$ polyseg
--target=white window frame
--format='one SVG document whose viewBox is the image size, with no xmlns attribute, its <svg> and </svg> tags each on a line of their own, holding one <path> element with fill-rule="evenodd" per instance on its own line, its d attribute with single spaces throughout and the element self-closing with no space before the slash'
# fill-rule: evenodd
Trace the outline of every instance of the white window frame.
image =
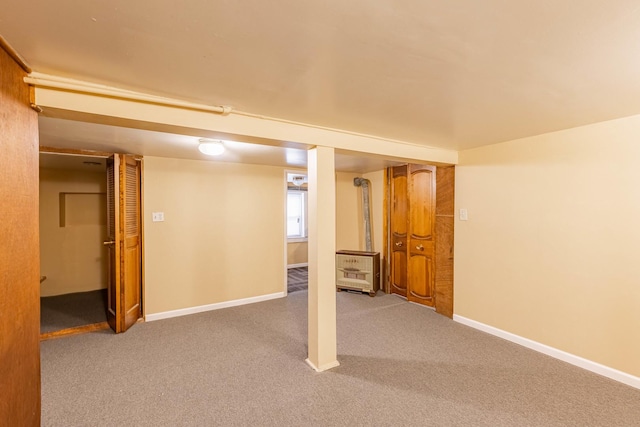
<svg viewBox="0 0 640 427">
<path fill-rule="evenodd" d="M 288 189 L 287 192 L 287 209 L 288 211 L 289 199 L 289 194 L 296 194 L 301 196 L 301 209 L 302 215 L 300 216 L 300 220 L 301 234 L 293 235 L 288 235 L 288 229 L 286 230 L 287 234 L 287 240 L 289 243 L 296 242 L 306 242 L 308 239 L 308 228 L 307 230 L 308 212 L 307 191 L 302 190 Z M 287 225 L 289 220 L 289 215 L 287 211 Z"/>
</svg>

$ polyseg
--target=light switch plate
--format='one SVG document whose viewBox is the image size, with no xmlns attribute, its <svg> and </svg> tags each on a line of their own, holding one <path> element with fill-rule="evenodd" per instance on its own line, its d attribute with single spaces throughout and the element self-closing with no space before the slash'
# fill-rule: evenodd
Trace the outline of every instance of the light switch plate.
<svg viewBox="0 0 640 427">
<path fill-rule="evenodd" d="M 153 212 L 152 215 L 152 221 L 155 222 L 163 222 L 164 220 L 164 213 L 162 212 Z"/>
<path fill-rule="evenodd" d="M 468 214 L 467 209 L 460 209 L 459 212 L 459 219 L 462 221 L 467 221 L 468 219 Z"/>
</svg>

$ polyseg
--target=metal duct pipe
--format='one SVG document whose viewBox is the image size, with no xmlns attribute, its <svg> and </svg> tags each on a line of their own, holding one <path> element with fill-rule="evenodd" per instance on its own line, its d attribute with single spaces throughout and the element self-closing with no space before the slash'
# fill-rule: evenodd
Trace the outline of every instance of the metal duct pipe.
<svg viewBox="0 0 640 427">
<path fill-rule="evenodd" d="M 358 187 L 362 187 L 363 210 L 364 212 L 365 238 L 366 252 L 372 252 L 371 231 L 370 205 L 369 196 L 370 180 L 358 177 L 357 177 L 354 180 L 354 186 Z"/>
</svg>

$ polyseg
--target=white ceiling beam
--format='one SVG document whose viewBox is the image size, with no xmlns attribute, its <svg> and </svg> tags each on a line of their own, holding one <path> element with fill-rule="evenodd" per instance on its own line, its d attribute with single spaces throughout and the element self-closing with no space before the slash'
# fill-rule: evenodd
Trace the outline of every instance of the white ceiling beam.
<svg viewBox="0 0 640 427">
<path fill-rule="evenodd" d="M 128 127 L 136 126 L 142 129 L 166 131 L 167 127 L 186 131 L 190 134 L 201 132 L 204 138 L 212 133 L 233 135 L 249 142 L 271 145 L 306 147 L 324 146 L 346 151 L 372 154 L 396 160 L 419 163 L 456 164 L 458 160 L 458 151 L 436 148 L 333 129 L 257 116 L 218 107 L 222 110 L 207 110 L 182 101 L 163 98 L 159 101 L 141 94 L 103 86 L 97 88 L 92 85 L 64 79 L 64 85 L 49 83 L 56 80 L 49 75 L 48 79 L 27 78 L 27 82 L 35 86 L 34 104 L 42 108 L 45 116 L 81 120 L 91 116 L 109 118 L 110 124 L 118 125 L 121 120 Z"/>
</svg>

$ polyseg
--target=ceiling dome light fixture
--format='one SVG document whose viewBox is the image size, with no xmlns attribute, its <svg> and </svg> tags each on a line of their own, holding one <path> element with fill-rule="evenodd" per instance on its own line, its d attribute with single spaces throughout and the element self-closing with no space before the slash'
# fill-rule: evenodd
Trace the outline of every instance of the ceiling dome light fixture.
<svg viewBox="0 0 640 427">
<path fill-rule="evenodd" d="M 215 156 L 223 154 L 225 150 L 223 143 L 219 140 L 203 139 L 199 139 L 199 143 L 198 150 L 202 153 L 206 155 Z"/>
<path fill-rule="evenodd" d="M 296 186 L 301 186 L 307 181 L 306 176 L 302 176 L 298 175 L 299 176 L 293 176 L 291 182 Z"/>
</svg>

